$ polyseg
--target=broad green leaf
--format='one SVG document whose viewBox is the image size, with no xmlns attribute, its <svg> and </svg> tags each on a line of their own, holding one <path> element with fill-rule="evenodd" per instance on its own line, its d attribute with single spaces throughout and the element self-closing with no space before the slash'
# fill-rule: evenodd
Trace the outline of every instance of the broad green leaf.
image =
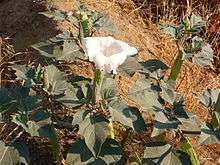
<svg viewBox="0 0 220 165">
<path fill-rule="evenodd" d="M 168 66 L 161 61 L 153 59 L 145 61 L 142 61 L 138 62 L 137 56 L 131 56 L 133 57 L 128 57 L 125 62 L 121 65 L 119 66 L 118 71 L 121 74 L 127 76 L 131 76 L 136 72 L 143 73 L 141 74 L 146 74 L 153 78 L 158 79 L 159 79 L 163 76 L 164 72 L 168 69 Z"/>
<path fill-rule="evenodd" d="M 180 122 L 182 124 L 179 124 L 179 130 L 180 128 L 183 133 L 187 132 L 189 135 L 191 131 L 193 135 L 194 134 L 200 134 L 201 131 L 200 126 L 201 122 L 200 124 L 198 117 L 194 114 L 188 113 L 187 114 L 188 117 L 184 118 L 186 117 L 177 117 L 177 118 Z"/>
<path fill-rule="evenodd" d="M 68 151 L 66 160 L 65 162 L 67 165 L 71 165 L 76 164 L 86 165 L 90 162 L 95 161 L 95 160 L 92 153 L 87 146 L 84 140 L 77 140 L 76 142 L 72 144 Z"/>
<path fill-rule="evenodd" d="M 22 164 L 29 165 L 31 160 L 31 156 L 30 153 L 31 155 L 29 148 L 27 144 L 23 143 L 14 143 L 13 145 L 17 150 L 19 154 L 20 158 L 20 162 L 21 160 Z"/>
<path fill-rule="evenodd" d="M 168 80 L 167 82 L 162 81 L 160 82 L 160 86 L 162 90 L 161 92 L 161 96 L 164 100 L 172 105 L 173 105 L 180 99 L 181 95 L 176 92 L 175 89 L 176 82 L 172 80 Z"/>
<path fill-rule="evenodd" d="M 171 145 L 162 143 L 149 143 L 145 149 L 144 153 L 144 157 L 143 164 L 146 165 L 182 165 L 191 164 L 188 156 L 182 152 L 176 150 L 175 151 Z"/>
<path fill-rule="evenodd" d="M 52 137 L 53 137 L 52 131 L 50 127 L 51 122 L 50 118 L 47 118 L 47 119 L 36 122 L 34 121 L 28 121 L 25 123 L 23 123 L 18 120 L 17 119 L 15 115 L 14 116 L 12 121 L 18 125 L 22 126 L 24 130 L 32 136 L 36 136 L 47 137 L 50 139 Z"/>
<path fill-rule="evenodd" d="M 19 111 L 22 111 L 29 112 L 35 109 L 36 109 L 36 108 L 41 106 L 41 103 L 42 99 L 37 96 L 27 96 L 29 97 L 22 98 L 20 99 L 18 107 Z"/>
<path fill-rule="evenodd" d="M 20 164 L 22 163 L 20 158 L 19 153 L 16 148 L 15 148 L 12 146 L 7 146 L 3 143 L 5 142 L 0 141 L 0 165 L 13 165 Z"/>
<path fill-rule="evenodd" d="M 180 144 L 182 151 L 186 153 L 190 156 L 191 164 L 194 165 L 198 165 L 200 164 L 198 159 L 197 156 L 197 155 L 194 149 L 193 148 L 193 147 L 187 138 L 182 136 L 180 140 Z"/>
<path fill-rule="evenodd" d="M 74 115 L 73 124 L 74 125 L 79 125 L 79 134 L 83 136 L 85 140 L 85 142 L 87 146 L 96 158 L 98 156 L 101 150 L 101 148 L 106 139 L 109 135 L 109 131 L 108 122 L 100 115 L 96 115 L 89 113 L 85 111 L 81 111 L 83 112 L 79 112 Z"/>
<path fill-rule="evenodd" d="M 142 66 L 143 67 L 141 71 L 140 72 L 142 73 L 149 74 L 149 75 L 151 78 L 160 79 L 164 76 L 164 73 L 169 67 L 161 61 L 154 59 L 150 59 L 152 60 L 143 61 L 139 62 Z"/>
<path fill-rule="evenodd" d="M 51 18 L 55 20 L 56 21 L 60 21 L 67 20 L 71 23 L 76 26 L 78 26 L 79 19 L 78 21 L 77 17 L 73 16 L 70 11 L 69 13 L 64 11 L 58 10 L 51 10 L 49 11 L 42 12 L 38 13 L 41 14 L 49 18 Z"/>
<path fill-rule="evenodd" d="M 100 158 L 107 164 L 118 164 L 118 163 L 122 157 L 123 152 L 121 147 L 119 143 L 115 140 L 114 139 L 110 139 L 108 138 L 103 145 L 101 149 L 101 151 L 99 157 Z"/>
<path fill-rule="evenodd" d="M 136 56 L 132 57 L 134 56 L 130 57 L 128 57 L 124 63 L 118 67 L 118 73 L 119 73 L 126 76 L 132 76 L 133 74 L 139 70 L 140 70 L 144 67 L 138 62 L 138 60 Z"/>
<path fill-rule="evenodd" d="M 57 69 L 56 66 L 52 65 L 50 65 L 45 68 L 44 77 L 44 90 L 51 94 L 52 95 L 57 95 L 64 94 L 65 92 L 68 88 L 70 84 L 66 82 L 66 77 L 65 73 L 62 72 Z"/>
<path fill-rule="evenodd" d="M 31 115 L 31 117 L 29 119 L 33 121 L 38 122 L 46 119 L 50 117 L 50 114 L 47 112 L 43 110 L 39 110 L 39 111 Z"/>
<path fill-rule="evenodd" d="M 162 110 L 155 110 L 154 115 L 155 115 L 154 122 L 153 130 L 151 134 L 151 137 L 155 137 L 160 135 L 164 133 L 168 130 L 173 129 L 177 129 L 179 122 L 176 120 L 169 120 L 165 114 Z"/>
<path fill-rule="evenodd" d="M 101 95 L 103 100 L 109 100 L 113 98 L 117 95 L 117 84 L 116 80 L 115 80 L 112 78 L 104 78 L 103 82 L 101 86 Z"/>
<path fill-rule="evenodd" d="M 14 88 L 6 89 L 2 88 L 0 91 L 0 112 L 4 113 L 5 111 L 10 112 L 14 111 L 27 112 L 31 111 L 41 105 L 41 98 L 40 98 L 36 96 L 29 96 L 29 88 L 23 87 L 25 88 Z"/>
<path fill-rule="evenodd" d="M 57 35 L 57 36 L 45 41 L 40 42 L 36 44 L 32 45 L 32 47 L 38 51 L 39 51 L 40 54 L 46 57 L 53 58 L 54 58 L 57 60 L 61 60 L 69 62 L 73 62 L 77 60 L 78 59 L 85 59 L 86 57 L 83 52 L 81 48 L 78 44 L 76 40 L 72 37 L 71 37 L 70 33 L 65 33 L 64 31 L 64 33 Z"/>
<path fill-rule="evenodd" d="M 66 40 L 65 42 L 64 40 L 62 47 L 59 48 L 54 50 L 53 52 L 58 55 L 56 58 L 58 60 L 66 61 L 69 62 L 73 62 L 77 60 L 78 59 L 85 59 L 86 57 L 83 52 L 81 48 L 79 47 L 78 43 L 74 40 Z"/>
<path fill-rule="evenodd" d="M 203 93 L 199 98 L 201 103 L 206 107 L 208 108 L 215 109 L 215 106 L 217 102 L 219 97 L 220 97 L 220 88 L 215 88 L 217 89 L 209 89 L 204 92 Z M 220 111 L 220 110 L 218 111 L 219 113 Z"/>
<path fill-rule="evenodd" d="M 53 155 L 57 158 L 59 158 L 60 150 L 60 146 L 58 142 L 57 135 L 55 131 L 53 126 L 51 124 L 51 119 L 49 118 L 42 120 L 41 120 L 37 122 L 28 120 L 25 124 L 20 122 L 21 121 L 16 120 L 15 116 L 13 119 L 13 122 L 23 127 L 24 130 L 32 136 L 37 136 L 41 137 L 48 138 L 50 143 L 51 143 Z"/>
<path fill-rule="evenodd" d="M 147 80 L 143 79 L 136 81 L 132 87 L 130 89 L 128 94 L 128 98 L 134 101 L 142 107 L 144 111 L 149 111 L 158 109 L 162 109 L 162 105 L 159 100 L 159 92 L 155 90 L 152 89 L 152 86 L 150 80 L 146 79 Z"/>
<path fill-rule="evenodd" d="M 202 17 L 193 13 L 190 17 L 189 20 L 190 18 L 190 29 L 188 29 L 192 32 L 200 32 L 202 30 L 202 26 L 203 28 L 206 24 L 206 23 L 202 18 Z"/>
<path fill-rule="evenodd" d="M 42 12 L 38 13 L 41 14 L 49 18 L 53 18 L 55 20 L 63 20 L 67 17 L 67 13 L 63 11 L 59 10 L 53 10 L 49 11 Z"/>
<path fill-rule="evenodd" d="M 194 51 L 193 53 L 193 57 L 192 59 L 193 63 L 203 66 L 212 66 L 212 63 L 214 59 L 213 60 L 214 52 L 210 44 L 206 43 L 200 38 L 196 36 L 192 39 L 192 47 Z"/>
<path fill-rule="evenodd" d="M 107 15 L 102 14 L 97 12 L 92 12 L 92 17 L 93 21 L 92 25 L 93 29 L 97 30 L 95 31 L 100 31 L 98 30 L 103 29 L 113 33 L 116 32 L 117 32 L 118 29 L 117 28 L 112 21 L 111 22 Z"/>
<path fill-rule="evenodd" d="M 215 131 L 211 125 L 209 124 L 204 125 L 201 129 L 201 131 L 202 131 L 200 136 L 199 143 L 201 145 L 216 144 L 220 144 L 220 131 L 218 130 Z"/>
<path fill-rule="evenodd" d="M 75 87 L 74 88 L 78 89 L 77 93 L 77 97 L 81 100 L 83 101 L 83 100 L 88 103 L 90 102 L 92 95 L 92 89 L 91 80 L 90 78 L 86 78 L 81 76 L 75 76 L 70 80 L 71 84 Z"/>
<path fill-rule="evenodd" d="M 71 83 L 67 82 L 65 73 L 62 72 L 57 69 L 54 65 L 50 65 L 45 68 L 44 77 L 44 90 L 48 92 L 51 95 L 53 95 L 55 100 L 59 102 L 68 107 L 76 107 L 81 105 L 88 101 L 85 97 L 83 92 L 82 89 L 83 86 L 80 86 L 75 84 L 71 85 Z M 90 90 L 90 87 L 88 87 L 88 90 Z"/>
<path fill-rule="evenodd" d="M 162 32 L 171 36 L 174 38 L 176 37 L 176 35 L 177 31 L 175 26 L 167 24 L 160 24 L 160 29 Z"/>
<path fill-rule="evenodd" d="M 56 101 L 57 101 L 66 106 L 67 107 L 71 108 L 75 108 L 82 105 L 87 102 L 88 102 L 86 98 L 82 98 L 82 97 L 81 93 L 78 93 L 80 90 L 81 89 L 75 88 L 70 86 L 63 94 L 59 95 L 54 97 Z M 77 95 L 79 94 L 79 96 Z"/>
<path fill-rule="evenodd" d="M 220 129 L 220 113 L 216 111 L 214 113 L 213 111 L 211 123 L 215 130 L 216 129 Z"/>
<path fill-rule="evenodd" d="M 29 66 L 14 64 L 12 67 L 12 69 L 16 71 L 15 74 L 17 78 L 15 79 L 18 80 L 24 80 L 25 82 L 25 86 L 30 86 L 35 85 L 34 79 L 35 75 L 35 69 L 30 66 Z"/>
<path fill-rule="evenodd" d="M 89 164 L 92 165 L 99 164 L 97 165 L 116 164 L 121 159 L 122 155 L 122 150 L 118 143 L 113 139 L 107 139 L 105 143 L 103 145 L 101 150 L 100 155 L 98 158 L 94 158 L 93 155 L 87 146 L 84 140 L 79 140 L 73 144 L 71 146 L 69 150 L 68 151 L 66 162 L 67 165 L 78 164 L 85 165 Z"/>
<path fill-rule="evenodd" d="M 8 89 L 4 88 L 0 88 L 0 113 L 3 113 L 7 111 L 14 111 L 16 108 L 17 103 L 16 99 L 11 96 L 11 92 Z"/>
<path fill-rule="evenodd" d="M 137 108 L 128 106 L 125 101 L 119 100 L 115 100 L 117 101 L 112 101 L 109 105 L 109 109 L 111 116 L 111 117 L 113 121 L 117 121 L 126 126 L 130 127 L 134 130 L 137 131 L 146 130 L 146 126 L 144 121 L 141 115 L 141 114 Z"/>
</svg>

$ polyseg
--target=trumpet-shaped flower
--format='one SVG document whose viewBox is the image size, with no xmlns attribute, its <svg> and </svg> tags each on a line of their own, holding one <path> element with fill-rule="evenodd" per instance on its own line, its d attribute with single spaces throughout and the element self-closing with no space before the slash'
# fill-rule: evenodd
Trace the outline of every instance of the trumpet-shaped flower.
<svg viewBox="0 0 220 165">
<path fill-rule="evenodd" d="M 138 50 L 135 48 L 130 46 L 126 43 L 122 41 L 114 39 L 113 37 L 87 37 L 82 40 L 83 47 L 85 52 L 89 59 L 89 61 L 94 62 L 97 69 L 104 70 L 109 73 L 117 74 L 117 70 L 118 66 L 122 64 L 126 59 L 129 56 L 131 56 L 138 53 Z"/>
</svg>

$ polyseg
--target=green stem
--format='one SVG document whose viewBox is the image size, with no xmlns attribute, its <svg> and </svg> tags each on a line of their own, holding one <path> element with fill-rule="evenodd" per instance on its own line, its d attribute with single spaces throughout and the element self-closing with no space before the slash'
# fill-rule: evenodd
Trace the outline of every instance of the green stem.
<svg viewBox="0 0 220 165">
<path fill-rule="evenodd" d="M 80 12 L 81 25 L 83 32 L 83 37 L 90 37 L 91 35 L 91 33 L 89 25 L 89 19 L 86 13 L 84 12 Z"/>
<path fill-rule="evenodd" d="M 95 104 L 99 103 L 102 98 L 101 97 L 101 87 L 103 82 L 104 76 L 104 72 L 98 69 L 95 69 L 94 72 L 93 88 L 93 95 L 92 100 L 93 104 Z"/>
<path fill-rule="evenodd" d="M 217 101 L 215 105 L 215 111 L 219 113 L 220 113 L 220 95 L 219 93 Z"/>
<path fill-rule="evenodd" d="M 183 151 L 189 155 L 190 157 L 190 158 L 192 165 L 199 165 L 199 161 L 196 153 L 193 147 L 187 137 L 184 137 L 184 135 L 181 135 L 180 144 L 182 151 Z"/>
<path fill-rule="evenodd" d="M 52 131 L 53 131 L 53 135 L 49 140 L 52 147 L 52 151 L 55 159 L 56 160 L 60 163 L 61 162 L 64 160 L 62 155 L 61 152 L 61 147 L 58 140 L 57 134 L 54 127 L 52 126 L 50 126 Z"/>
<path fill-rule="evenodd" d="M 182 65 L 183 63 L 183 53 L 180 49 L 177 57 L 172 67 L 171 72 L 169 76 L 168 80 L 172 80 L 176 81 L 176 78 L 177 80 L 179 73 L 180 75 Z"/>
<path fill-rule="evenodd" d="M 110 118 L 109 123 L 109 125 L 108 125 L 110 133 L 109 138 L 114 139 L 115 139 L 114 129 L 112 120 Z"/>
</svg>

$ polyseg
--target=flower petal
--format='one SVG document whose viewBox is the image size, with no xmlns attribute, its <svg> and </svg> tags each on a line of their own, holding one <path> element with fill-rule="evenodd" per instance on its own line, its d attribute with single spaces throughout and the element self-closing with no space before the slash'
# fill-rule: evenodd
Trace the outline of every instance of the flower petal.
<svg viewBox="0 0 220 165">
<path fill-rule="evenodd" d="M 86 54 L 89 58 L 90 61 L 95 63 L 95 66 L 99 69 L 104 70 L 110 74 L 113 70 L 113 74 L 117 74 L 117 67 L 123 63 L 129 55 L 130 56 L 131 56 L 138 53 L 138 50 L 135 48 L 130 46 L 125 42 L 118 40 L 117 40 L 112 37 L 87 37 L 82 40 L 83 47 Z"/>
</svg>

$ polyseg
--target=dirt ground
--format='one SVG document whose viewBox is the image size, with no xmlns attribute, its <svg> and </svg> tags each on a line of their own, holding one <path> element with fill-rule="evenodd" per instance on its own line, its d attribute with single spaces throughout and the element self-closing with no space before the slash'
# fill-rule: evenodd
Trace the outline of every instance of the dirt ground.
<svg viewBox="0 0 220 165">
<path fill-rule="evenodd" d="M 150 59 L 155 58 L 161 60 L 169 66 L 172 66 L 177 51 L 173 40 L 159 33 L 157 27 L 153 25 L 149 26 L 143 20 L 135 4 L 132 0 L 122 0 L 118 1 L 114 0 L 102 0 L 97 3 L 97 0 L 82 0 L 88 8 L 103 12 L 109 15 L 118 28 L 120 30 L 115 34 L 109 34 L 105 32 L 94 34 L 98 36 L 102 35 L 111 35 L 118 39 L 125 41 L 138 48 L 141 50 L 139 55 L 140 59 Z M 39 41 L 55 36 L 58 32 L 70 27 L 65 25 L 65 22 L 57 23 L 37 13 L 46 9 L 43 4 L 43 0 L 0 0 L 0 35 L 6 36 L 10 36 L 16 51 L 26 51 L 29 46 Z M 198 99 L 194 93 L 201 92 L 208 88 L 220 87 L 220 76 L 212 70 L 208 70 L 194 65 L 189 62 L 185 62 L 182 73 L 178 81 L 177 90 L 184 96 L 186 111 L 194 112 L 204 121 L 209 118 L 207 110 L 199 104 Z M 220 145 L 202 146 L 195 146 L 196 152 L 198 153 L 201 164 L 208 165 L 213 165 L 220 164 Z M 50 6 L 67 11 L 75 9 L 73 0 L 49 0 Z M 133 77 L 133 79 L 121 78 L 119 82 L 120 93 L 125 96 L 130 85 L 136 77 Z M 81 72 L 83 71 L 75 66 L 71 66 L 74 72 Z M 87 68 L 83 72 L 89 72 Z"/>
</svg>

